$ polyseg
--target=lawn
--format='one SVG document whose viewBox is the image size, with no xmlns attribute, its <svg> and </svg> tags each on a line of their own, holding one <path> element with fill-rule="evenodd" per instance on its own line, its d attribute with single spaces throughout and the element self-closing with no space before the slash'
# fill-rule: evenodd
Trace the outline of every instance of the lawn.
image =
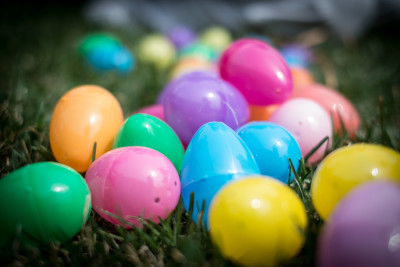
<svg viewBox="0 0 400 267">
<path fill-rule="evenodd" d="M 138 61 L 133 72 L 127 75 L 121 75 L 113 72 L 100 74 L 87 67 L 77 52 L 77 44 L 85 35 L 99 31 L 107 31 L 119 37 L 126 46 L 134 51 L 139 39 L 150 31 L 146 28 L 122 29 L 108 28 L 88 23 L 82 17 L 78 6 L 69 5 L 62 7 L 43 7 L 34 11 L 24 9 L 18 14 L 18 6 L 2 9 L 0 15 L 0 177 L 30 163 L 44 161 L 54 161 L 49 142 L 49 127 L 52 111 L 60 97 L 71 88 L 84 84 L 95 84 L 106 88 L 114 94 L 122 106 L 125 118 L 141 107 L 153 104 L 169 77 L 169 70 L 161 71 L 148 64 Z M 179 203 L 174 213 L 165 221 L 158 225 L 144 222 L 145 228 L 128 230 L 108 224 L 93 211 L 86 226 L 71 241 L 45 248 L 25 249 L 17 242 L 0 252 L 0 261 L 6 265 L 58 266 L 69 265 L 98 265 L 119 266 L 129 264 L 167 266 L 185 265 L 196 266 L 228 266 L 233 264 L 223 258 L 212 244 L 206 229 L 195 224 Z M 350 99 L 360 113 L 362 124 L 356 138 L 351 140 L 346 136 L 334 136 L 333 149 L 352 143 L 359 142 L 378 143 L 400 151 L 400 37 L 389 29 L 375 28 L 357 40 L 344 40 L 332 34 L 326 40 L 311 47 L 316 56 L 311 70 L 317 82 L 332 86 Z M 282 265 L 287 266 L 313 266 L 315 257 L 316 239 L 322 223 L 314 212 L 309 212 L 310 223 L 306 235 L 306 242 L 299 256 Z M 316 166 L 300 169 L 299 176 L 301 180 L 314 171 Z M 277 42 L 292 41 L 276 35 L 272 34 Z M 232 33 L 237 39 L 245 33 Z M 258 34 L 269 34 L 258 29 Z M 303 198 L 307 205 L 311 205 L 310 201 Z"/>
</svg>

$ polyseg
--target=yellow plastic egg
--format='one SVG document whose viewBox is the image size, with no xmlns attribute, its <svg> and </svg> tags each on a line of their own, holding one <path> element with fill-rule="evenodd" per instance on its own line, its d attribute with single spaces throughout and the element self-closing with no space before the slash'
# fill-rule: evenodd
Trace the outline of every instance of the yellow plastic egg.
<svg viewBox="0 0 400 267">
<path fill-rule="evenodd" d="M 195 57 L 188 57 L 180 60 L 177 63 L 173 68 L 171 72 L 171 79 L 175 79 L 187 73 L 194 71 L 205 71 L 216 72 L 215 67 L 211 62 Z"/>
<path fill-rule="evenodd" d="M 373 180 L 384 179 L 388 179 L 395 180 L 400 182 L 400 153 L 381 145 L 369 144 L 355 144 L 350 146 L 344 147 L 336 150 L 327 156 L 319 165 L 314 175 L 311 190 L 311 194 L 314 206 L 322 219 L 327 220 L 332 211 L 338 202 L 351 190 L 362 183 Z"/>
<path fill-rule="evenodd" d="M 91 163 L 94 144 L 96 141 L 96 158 L 112 148 L 113 140 L 119 128 L 123 122 L 123 113 L 119 103 L 115 97 L 108 91 L 101 87 L 93 85 L 84 85 L 72 89 L 62 96 L 55 108 L 50 123 L 50 143 L 52 151 L 57 161 L 73 168 L 79 172 L 83 172 L 87 170 Z"/>
<path fill-rule="evenodd" d="M 147 63 L 153 64 L 160 69 L 164 69 L 170 66 L 174 62 L 176 55 L 175 49 L 173 45 L 167 38 L 160 34 L 151 34 L 146 36 L 139 42 L 137 55 L 140 60 Z"/>
<path fill-rule="evenodd" d="M 304 232 L 307 225 L 307 215 L 303 204 L 297 195 L 288 186 L 277 180 L 266 176 L 258 175 L 248 177 L 231 182 L 220 190 L 213 200 L 208 214 L 211 239 L 220 250 L 223 256 L 239 264 L 247 266 L 274 266 L 283 261 L 291 258 L 297 254 L 303 245 L 305 239 Z"/>
<path fill-rule="evenodd" d="M 200 39 L 202 43 L 216 50 L 217 51 L 222 51 L 230 45 L 232 41 L 232 37 L 228 30 L 222 27 L 218 26 L 212 26 L 206 29 L 205 29 L 201 35 Z"/>
</svg>

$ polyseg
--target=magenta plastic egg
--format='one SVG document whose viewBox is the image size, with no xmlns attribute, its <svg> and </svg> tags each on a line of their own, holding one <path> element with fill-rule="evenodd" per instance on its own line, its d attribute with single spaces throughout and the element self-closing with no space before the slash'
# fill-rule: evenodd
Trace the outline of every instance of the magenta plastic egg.
<svg viewBox="0 0 400 267">
<path fill-rule="evenodd" d="M 316 147 L 325 137 L 329 137 L 329 142 L 324 143 L 320 148 L 313 153 L 308 162 L 315 163 L 323 157 L 326 149 L 330 147 L 332 140 L 332 122 L 329 114 L 325 110 L 325 109 L 315 102 L 311 100 L 303 98 L 296 98 L 287 101 L 280 106 L 271 116 L 269 120 L 282 126 L 290 132 L 299 144 L 302 156 L 304 157 Z"/>
<path fill-rule="evenodd" d="M 220 58 L 219 67 L 220 76 L 225 80 L 231 83 L 240 90 L 251 105 L 267 105 L 281 103 L 290 97 L 293 89 L 292 78 L 288 65 L 276 49 L 266 43 L 256 39 L 242 39 L 231 44 L 225 51 Z"/>
<path fill-rule="evenodd" d="M 165 122 L 164 109 L 162 105 L 160 104 L 154 104 L 156 105 L 147 106 L 140 109 L 135 112 L 136 113 L 141 113 L 151 115 Z"/>
<path fill-rule="evenodd" d="M 379 180 L 366 183 L 357 187 L 344 197 L 335 208 L 328 221 L 325 225 L 319 239 L 317 257 L 319 267 L 330 267 L 343 266 L 341 267 L 360 266 L 367 267 L 380 266 L 391 267 L 400 266 L 400 185 L 396 182 Z"/>
<path fill-rule="evenodd" d="M 247 102 L 241 93 L 234 87 L 228 83 L 217 77 L 199 72 L 193 72 L 178 79 L 174 82 L 165 94 L 163 102 L 165 117 L 167 122 L 179 136 L 183 143 L 188 144 L 195 133 L 203 124 L 214 121 L 223 122 L 234 130 L 248 121 L 249 115 L 249 107 Z"/>
<path fill-rule="evenodd" d="M 118 224 L 128 228 L 131 226 L 123 221 L 125 221 L 137 226 L 141 225 L 139 220 L 134 217 L 142 217 L 158 223 L 160 218 L 165 219 L 175 208 L 178 202 L 180 194 L 180 183 L 179 176 L 174 166 L 169 159 L 159 152 L 150 148 L 137 146 L 131 146 L 114 149 L 102 156 L 92 163 L 86 174 L 85 178 L 92 194 L 92 204 L 93 208 L 98 214 L 111 223 Z M 116 215 L 115 217 L 107 212 Z"/>
</svg>

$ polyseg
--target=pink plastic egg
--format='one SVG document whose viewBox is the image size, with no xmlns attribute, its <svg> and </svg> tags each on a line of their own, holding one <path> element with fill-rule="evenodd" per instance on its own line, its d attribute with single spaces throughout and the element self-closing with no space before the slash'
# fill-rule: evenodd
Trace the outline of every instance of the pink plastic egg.
<svg viewBox="0 0 400 267">
<path fill-rule="evenodd" d="M 164 109 L 162 105 L 160 104 L 155 104 L 150 106 L 144 107 L 136 111 L 135 113 L 141 113 L 151 115 L 165 122 Z"/>
<path fill-rule="evenodd" d="M 293 89 L 291 72 L 285 61 L 276 49 L 264 42 L 254 39 L 242 39 L 233 43 L 221 56 L 219 64 L 219 70 L 221 78 L 231 83 L 240 90 L 251 105 L 267 105 L 281 103 L 289 98 Z"/>
<path fill-rule="evenodd" d="M 137 146 L 132 146 L 114 149 L 103 155 L 92 163 L 86 174 L 85 178 L 91 192 L 93 209 L 101 216 L 109 222 L 131 228 L 126 222 L 140 227 L 141 224 L 137 217 L 142 217 L 158 223 L 160 218 L 165 219 L 174 210 L 178 202 L 180 194 L 180 183 L 179 176 L 174 166 L 168 158 L 159 152 L 150 148 Z M 106 212 L 116 215 L 115 217 L 106 213 Z"/>
<path fill-rule="evenodd" d="M 309 159 L 308 163 L 315 163 L 323 157 L 326 149 L 330 147 L 332 138 L 332 123 L 329 115 L 322 106 L 311 100 L 303 98 L 295 98 L 287 101 L 280 106 L 271 116 L 269 120 L 286 128 L 293 136 L 299 144 L 302 156 L 304 157 L 326 137 L 329 137 L 329 143 L 325 143 L 317 150 L 312 155 Z"/>
<path fill-rule="evenodd" d="M 340 132 L 342 125 L 341 127 L 340 117 L 344 124 L 344 125 L 350 136 L 354 136 L 356 131 L 360 125 L 360 117 L 357 111 L 351 102 L 347 98 L 337 91 L 318 84 L 301 87 L 293 93 L 292 98 L 307 98 L 315 101 L 323 107 L 328 113 L 332 114 L 333 118 L 334 128 L 335 132 Z"/>
</svg>

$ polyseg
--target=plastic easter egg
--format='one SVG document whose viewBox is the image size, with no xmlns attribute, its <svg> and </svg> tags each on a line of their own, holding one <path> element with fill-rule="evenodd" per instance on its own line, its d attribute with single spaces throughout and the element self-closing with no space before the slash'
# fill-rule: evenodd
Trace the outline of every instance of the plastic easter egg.
<svg viewBox="0 0 400 267">
<path fill-rule="evenodd" d="M 268 121 L 273 112 L 279 107 L 279 104 L 272 104 L 274 105 L 261 106 L 249 105 L 250 111 L 250 116 L 249 121 Z"/>
<path fill-rule="evenodd" d="M 300 88 L 314 84 L 314 79 L 310 72 L 305 68 L 301 67 L 293 67 L 291 68 L 290 68 L 292 76 L 293 82 L 293 93 L 297 92 L 297 89 Z"/>
<path fill-rule="evenodd" d="M 169 91 L 165 96 L 163 103 L 166 121 L 171 126 L 181 139 L 183 143 L 188 144 L 195 132 L 204 124 L 208 122 L 215 121 L 223 122 L 233 129 L 235 129 L 247 122 L 249 117 L 249 110 L 248 105 L 242 94 L 238 90 L 228 83 L 216 77 L 209 75 L 200 74 L 196 72 L 184 76 L 177 80 Z"/>
<path fill-rule="evenodd" d="M 304 157 L 326 137 L 330 139 L 318 148 L 307 161 L 310 163 L 314 163 L 320 160 L 324 156 L 326 149 L 330 148 L 332 141 L 332 123 L 329 115 L 322 106 L 311 100 L 303 98 L 290 99 L 284 103 L 271 115 L 270 120 L 272 122 L 281 125 L 290 132 L 299 144 L 303 157 Z"/>
<path fill-rule="evenodd" d="M 50 123 L 50 143 L 52 151 L 57 161 L 73 168 L 79 172 L 85 172 L 91 163 L 94 145 L 96 142 L 96 158 L 111 149 L 114 137 L 123 122 L 123 115 L 122 110 L 116 98 L 108 91 L 101 87 L 93 85 L 84 85 L 72 89 L 62 96 L 54 109 Z"/>
<path fill-rule="evenodd" d="M 360 124 L 360 117 L 357 111 L 351 102 L 347 98 L 337 91 L 318 84 L 313 85 L 305 86 L 298 89 L 292 96 L 292 98 L 298 98 L 298 97 L 311 99 L 320 104 L 328 113 L 332 114 L 335 132 L 340 132 L 342 128 L 341 119 L 350 136 L 355 136 L 355 131 L 359 128 Z"/>
<path fill-rule="evenodd" d="M 199 58 L 203 60 L 211 62 L 216 60 L 217 58 L 217 52 L 212 48 L 199 42 L 197 42 L 185 47 L 181 50 L 179 52 L 179 58 L 182 59 L 188 57 L 194 57 Z"/>
<path fill-rule="evenodd" d="M 133 225 L 140 227 L 141 225 L 139 217 L 158 223 L 160 218 L 166 219 L 175 208 L 178 202 L 180 194 L 180 183 L 179 176 L 174 166 L 169 159 L 159 152 L 148 147 L 134 146 L 114 149 L 105 154 L 95 161 L 93 163 L 87 171 L 85 178 L 92 193 L 92 197 L 93 209 L 101 216 L 109 222 L 129 228 Z"/>
<path fill-rule="evenodd" d="M 216 73 L 208 71 L 200 70 L 197 70 L 186 73 L 183 73 L 182 75 L 171 80 L 170 80 L 162 90 L 156 102 L 162 105 L 164 102 L 166 95 L 173 91 L 177 85 L 186 79 L 190 79 L 190 77 L 195 77 L 199 78 L 204 76 L 205 77 L 212 77 L 217 78 L 218 76 Z"/>
<path fill-rule="evenodd" d="M 314 174 L 311 189 L 311 194 L 314 206 L 322 219 L 327 220 L 332 211 L 339 201 L 351 190 L 362 183 L 373 180 L 382 179 L 390 179 L 400 181 L 400 153 L 384 146 L 372 144 L 356 144 L 338 149 L 329 154 L 321 163 Z"/>
<path fill-rule="evenodd" d="M 171 73 L 171 79 L 175 79 L 187 73 L 197 71 L 211 72 L 212 73 L 216 72 L 215 66 L 210 62 L 205 60 L 198 57 L 187 57 L 178 61 L 176 65 L 172 68 Z"/>
<path fill-rule="evenodd" d="M 293 136 L 284 128 L 274 123 L 260 121 L 245 124 L 237 130 L 238 134 L 249 147 L 259 166 L 261 174 L 275 178 L 287 184 L 289 181 L 289 173 L 291 173 L 290 180 L 291 182 L 294 177 L 293 173 L 290 168 L 289 161 L 290 158 L 297 173 L 301 156 L 301 152 L 299 146 Z"/>
<path fill-rule="evenodd" d="M 174 165 L 178 173 L 180 173 L 184 154 L 184 150 L 181 142 L 175 132 L 166 123 L 155 117 L 145 114 L 134 114 L 126 120 L 117 133 L 114 140 L 113 147 L 114 148 L 129 146 L 142 146 L 154 149 L 165 155 Z"/>
<path fill-rule="evenodd" d="M 279 50 L 279 51 L 284 58 L 287 63 L 290 67 L 300 67 L 307 68 L 310 63 L 311 63 L 312 59 L 312 54 L 311 50 L 306 47 L 303 46 L 298 44 L 291 44 L 283 46 Z"/>
<path fill-rule="evenodd" d="M 344 266 L 342 267 L 359 266 L 372 267 L 377 266 L 396 267 L 400 265 L 400 184 L 387 181 L 374 181 L 363 184 L 351 191 L 340 201 L 335 209 L 332 213 L 329 221 L 324 226 L 319 238 L 317 257 L 318 266 L 325 267 Z"/>
<path fill-rule="evenodd" d="M 221 189 L 215 197 L 209 211 L 209 220 L 211 241 L 220 249 L 223 256 L 243 266 L 276 266 L 280 263 L 293 257 L 299 252 L 304 243 L 305 238 L 304 234 L 307 224 L 307 215 L 303 204 L 294 191 L 284 184 L 267 176 L 249 176 L 245 178 L 231 182 Z"/>
<path fill-rule="evenodd" d="M 230 45 L 222 54 L 219 63 L 219 71 L 222 78 L 232 84 L 241 91 L 247 100 L 251 105 L 267 105 L 281 103 L 288 99 L 292 92 L 292 79 L 289 67 L 281 56 L 278 51 L 266 43 L 255 39 L 241 39 Z"/>
<path fill-rule="evenodd" d="M 228 30 L 222 27 L 218 26 L 213 26 L 204 30 L 201 35 L 200 39 L 202 43 L 212 48 L 216 51 L 222 51 L 228 47 L 232 41 L 232 37 Z"/>
<path fill-rule="evenodd" d="M 168 31 L 167 35 L 169 39 L 174 45 L 177 50 L 179 50 L 186 46 L 187 46 L 195 42 L 197 38 L 196 34 L 193 30 L 188 27 L 181 25 L 179 25 L 172 28 L 172 29 Z"/>
<path fill-rule="evenodd" d="M 229 127 L 223 123 L 219 122 L 211 122 L 202 126 L 196 133 L 189 144 L 184 157 L 181 174 L 182 194 L 182 198 L 185 209 L 189 210 L 191 193 L 194 193 L 194 204 L 192 218 L 196 223 L 204 201 L 205 207 L 202 220 L 205 225 L 207 221 L 208 208 L 212 199 L 219 189 L 231 180 L 238 179 L 244 176 L 254 174 L 260 174 L 258 166 L 250 150 L 240 137 Z"/>
<path fill-rule="evenodd" d="M 107 71 L 116 70 L 122 73 L 128 73 L 133 69 L 134 65 L 134 58 L 130 51 L 124 47 L 112 48 L 107 48 L 101 47 L 93 49 L 89 52 L 86 55 L 87 62 L 95 69 L 99 71 Z"/>
<path fill-rule="evenodd" d="M 52 242 L 64 242 L 70 239 L 79 232 L 87 220 L 91 209 L 91 197 L 89 189 L 82 176 L 71 168 L 61 164 L 52 162 L 41 162 L 27 165 L 15 171 L 0 179 L 0 211 L 1 215 L 0 226 L 0 247 L 10 247 L 16 237 L 18 231 L 20 240 L 24 245 L 31 245 L 35 246 L 44 245 L 48 245 Z"/>
<path fill-rule="evenodd" d="M 136 111 L 135 113 L 141 113 L 151 115 L 165 122 L 164 109 L 162 105 L 160 104 L 155 104 L 150 106 L 144 107 Z"/>
<path fill-rule="evenodd" d="M 138 50 L 137 56 L 141 61 L 155 65 L 158 69 L 164 69 L 168 67 L 173 63 L 175 59 L 176 53 L 175 49 L 173 45 L 167 38 L 160 34 L 152 34 L 146 36 L 139 42 L 137 50 Z"/>
<path fill-rule="evenodd" d="M 85 37 L 80 41 L 78 49 L 80 54 L 83 56 L 94 50 L 99 48 L 104 49 L 110 50 L 111 49 L 117 49 L 121 47 L 121 45 L 118 39 L 114 36 L 110 34 L 106 33 L 95 33 L 89 35 Z"/>
</svg>

